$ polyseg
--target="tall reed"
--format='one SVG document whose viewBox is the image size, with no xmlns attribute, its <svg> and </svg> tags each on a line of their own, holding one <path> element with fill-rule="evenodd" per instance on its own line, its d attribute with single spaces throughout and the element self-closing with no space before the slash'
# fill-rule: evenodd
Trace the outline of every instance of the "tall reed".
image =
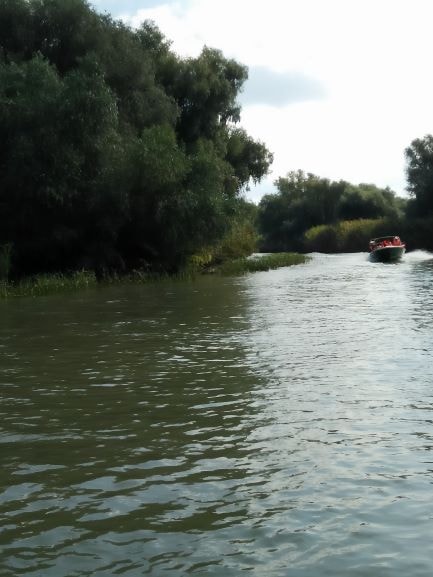
<svg viewBox="0 0 433 577">
<path fill-rule="evenodd" d="M 97 280 L 94 272 L 82 271 L 77 271 L 70 275 L 57 274 L 47 275 L 39 275 L 27 278 L 15 283 L 4 281 L 0 281 L 0 298 L 16 297 L 21 296 L 40 296 L 55 293 L 72 291 L 92 287 L 97 285 Z"/>
<path fill-rule="evenodd" d="M 275 254 L 263 255 L 258 254 L 252 257 L 236 259 L 222 264 L 217 270 L 222 274 L 227 275 L 236 275 L 250 272 L 263 271 L 305 263 L 309 260 L 309 257 L 305 255 L 297 253 L 273 253 Z"/>
</svg>

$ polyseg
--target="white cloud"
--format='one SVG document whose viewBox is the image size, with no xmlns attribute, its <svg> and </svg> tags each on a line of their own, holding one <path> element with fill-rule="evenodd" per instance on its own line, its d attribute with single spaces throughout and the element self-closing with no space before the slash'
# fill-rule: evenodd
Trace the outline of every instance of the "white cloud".
<svg viewBox="0 0 433 577">
<path fill-rule="evenodd" d="M 281 107 L 291 103 L 322 99 L 325 95 L 325 91 L 323 86 L 313 78 L 303 74 L 286 72 L 284 73 L 276 72 L 269 68 L 265 67 L 249 67 L 248 74 L 248 81 L 245 85 L 239 99 L 240 103 L 246 106 L 254 104 L 267 104 L 271 106 Z"/>
<path fill-rule="evenodd" d="M 271 0 L 265 2 L 253 0 L 184 0 L 137 11 L 124 17 L 133 26 L 145 19 L 153 19 L 168 39 L 173 40 L 173 49 L 183 56 L 196 56 L 205 44 L 221 49 L 227 57 L 233 57 L 250 67 L 263 67 L 293 78 L 309 78 L 324 89 L 324 99 L 293 102 L 282 107 L 244 105 L 241 124 L 255 137 L 266 143 L 275 156 L 272 179 L 299 168 L 335 179 L 343 178 L 353 182 L 373 182 L 381 186 L 389 185 L 401 194 L 404 189 L 404 149 L 412 139 L 433 131 L 433 83 L 430 72 L 430 28 L 433 17 L 433 3 L 429 0 Z"/>
</svg>

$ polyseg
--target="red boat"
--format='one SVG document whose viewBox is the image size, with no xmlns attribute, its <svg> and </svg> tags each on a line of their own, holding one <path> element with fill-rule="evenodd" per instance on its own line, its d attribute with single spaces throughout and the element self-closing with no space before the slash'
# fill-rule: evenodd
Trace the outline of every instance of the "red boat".
<svg viewBox="0 0 433 577">
<path fill-rule="evenodd" d="M 385 236 L 372 239 L 369 244 L 370 259 L 377 262 L 395 262 L 401 259 L 405 252 L 406 246 L 398 236 Z"/>
</svg>

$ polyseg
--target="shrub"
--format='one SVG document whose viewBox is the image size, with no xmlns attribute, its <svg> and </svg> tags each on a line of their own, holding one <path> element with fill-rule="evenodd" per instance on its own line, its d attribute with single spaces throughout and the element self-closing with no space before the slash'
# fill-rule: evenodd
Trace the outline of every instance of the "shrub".
<svg viewBox="0 0 433 577">
<path fill-rule="evenodd" d="M 334 225 L 318 225 L 307 230 L 304 236 L 304 244 L 306 252 L 320 252 L 331 253 L 338 252 L 339 248 L 338 244 L 339 240 L 337 227 Z"/>
<path fill-rule="evenodd" d="M 331 225 L 321 225 L 308 229 L 304 235 L 304 249 L 308 252 L 323 252 L 327 253 L 344 252 L 353 252 L 366 251 L 370 239 L 375 237 L 394 233 L 401 234 L 402 225 L 390 222 L 386 219 L 358 219 L 356 220 L 344 221 Z"/>
</svg>

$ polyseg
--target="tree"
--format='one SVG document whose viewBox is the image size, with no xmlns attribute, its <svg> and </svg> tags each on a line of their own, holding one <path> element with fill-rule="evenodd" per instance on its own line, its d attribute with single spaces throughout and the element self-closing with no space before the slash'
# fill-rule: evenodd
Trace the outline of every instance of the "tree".
<svg viewBox="0 0 433 577">
<path fill-rule="evenodd" d="M 0 0 L 0 40 L 1 52 L 0 57 L 4 63 L 8 63 L 13 60 L 18 54 L 28 56 L 32 54 L 33 36 L 32 25 L 29 4 L 20 0 Z"/>
<path fill-rule="evenodd" d="M 302 249 L 304 235 L 307 230 L 324 225 L 331 225 L 341 220 L 372 219 L 386 218 L 397 219 L 403 215 L 404 201 L 397 198 L 389 188 L 381 189 L 371 184 L 353 185 L 344 181 L 331 181 L 312 174 L 306 174 L 302 171 L 294 171 L 276 181 L 278 194 L 265 196 L 260 204 L 259 217 L 260 229 L 264 237 L 265 245 L 270 249 Z"/>
<path fill-rule="evenodd" d="M 239 188 L 247 186 L 251 178 L 255 184 L 260 181 L 263 175 L 267 173 L 273 160 L 273 156 L 267 149 L 263 143 L 255 141 L 248 135 L 244 129 L 238 128 L 234 128 L 228 132 L 227 150 L 226 159 L 234 169 L 234 173 L 237 179 Z"/>
<path fill-rule="evenodd" d="M 354 185 L 347 183 L 338 208 L 338 215 L 341 220 L 368 219 L 388 218 L 395 219 L 402 217 L 404 204 L 403 199 L 399 199 L 391 189 L 387 188 L 382 189 L 373 184 L 368 184 L 362 183 L 358 185 Z"/>
<path fill-rule="evenodd" d="M 50 216 L 55 210 L 60 200 L 65 174 L 74 174 L 73 162 L 69 163 L 70 157 L 62 158 L 62 149 L 59 136 L 56 130 L 57 122 L 58 105 L 61 99 L 62 84 L 53 68 L 39 57 L 20 65 L 12 63 L 0 65 L 0 244 L 12 243 L 14 247 L 14 257 L 26 262 L 33 245 L 36 251 L 48 234 Z"/>
<path fill-rule="evenodd" d="M 405 151 L 407 165 L 406 172 L 409 192 L 415 200 L 415 207 L 416 211 L 420 216 L 433 213 L 433 135 L 428 134 L 421 139 L 415 139 Z"/>
<path fill-rule="evenodd" d="M 187 143 L 193 143 L 200 138 L 204 138 L 212 140 L 218 137 L 220 130 L 225 128 L 229 122 L 234 123 L 238 122 L 240 118 L 240 105 L 235 101 L 238 94 L 247 77 L 247 68 L 231 59 L 226 59 L 219 50 L 205 47 L 199 57 L 194 59 L 188 59 L 180 63 L 179 69 L 176 80 L 170 88 L 180 108 L 180 116 L 178 126 L 178 133 L 181 139 Z"/>
<path fill-rule="evenodd" d="M 247 75 L 246 67 L 207 47 L 197 59 L 182 59 L 170 50 L 170 44 L 152 22 L 145 22 L 137 31 L 93 10 L 85 0 L 0 0 L 0 247 L 12 244 L 13 274 L 18 275 L 50 270 L 68 270 L 84 266 L 100 271 L 145 265 L 155 269 L 176 270 L 197 248 L 219 242 L 232 224 L 237 202 L 251 178 L 257 183 L 268 171 L 272 158 L 265 145 L 250 138 L 245 131 L 235 128 L 241 111 L 236 97 Z"/>
<path fill-rule="evenodd" d="M 107 208 L 107 174 L 116 161 L 111 154 L 116 141 L 117 111 L 114 98 L 94 64 L 88 61 L 61 80 L 53 66 L 38 56 L 28 62 L 0 66 L 0 199 L 1 213 L 0 242 L 12 242 L 17 267 L 28 272 L 54 269 L 75 267 L 80 257 L 78 253 L 90 244 L 89 235 L 95 237 L 105 221 L 104 211 L 96 209 L 101 194 L 106 196 L 103 205 Z M 111 197 L 112 212 L 117 216 L 120 212 L 119 203 Z M 121 196 L 119 188 L 117 199 Z"/>
<path fill-rule="evenodd" d="M 260 219 L 262 232 L 265 236 L 269 234 L 269 225 L 273 226 L 272 237 L 280 237 L 281 244 L 287 248 L 296 248 L 300 244 L 300 239 L 305 231 L 313 226 L 335 222 L 338 214 L 338 205 L 345 188 L 345 182 L 332 182 L 327 179 L 321 178 L 310 173 L 306 174 L 302 171 L 292 171 L 285 177 L 280 177 L 275 183 L 279 191 L 278 195 L 269 196 L 264 198 L 261 204 L 261 214 Z"/>
<path fill-rule="evenodd" d="M 167 126 L 154 126 L 144 130 L 140 138 L 129 140 L 128 146 L 129 164 L 128 176 L 129 198 L 128 216 L 123 225 L 120 236 L 120 250 L 131 267 L 148 266 L 165 268 L 168 260 L 175 260 L 182 243 L 176 244 L 178 222 L 175 217 L 170 221 L 169 214 L 177 212 L 177 206 L 183 195 L 185 177 L 191 168 L 189 160 L 177 142 L 174 130 Z"/>
</svg>

